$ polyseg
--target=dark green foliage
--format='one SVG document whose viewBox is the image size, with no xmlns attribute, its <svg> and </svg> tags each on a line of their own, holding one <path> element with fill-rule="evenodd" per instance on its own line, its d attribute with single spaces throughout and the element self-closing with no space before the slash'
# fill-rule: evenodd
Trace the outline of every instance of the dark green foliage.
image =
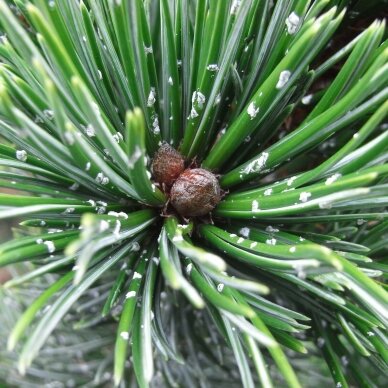
<svg viewBox="0 0 388 388">
<path fill-rule="evenodd" d="M 325 386 L 382 386 L 387 372 L 387 295 L 382 284 L 386 273 L 388 218 L 388 133 L 384 122 L 388 109 L 388 52 L 384 22 L 377 20 L 362 28 L 356 37 L 337 38 L 351 22 L 372 14 L 361 2 L 290 0 L 164 0 L 0 1 L 0 30 L 4 32 L 0 46 L 0 187 L 7 189 L 0 196 L 0 219 L 15 219 L 14 239 L 0 244 L 0 266 L 7 266 L 13 276 L 0 291 L 0 377 L 8 386 L 39 387 L 50 382 L 59 386 L 151 386 L 228 387 Z M 150 169 L 153 155 L 163 142 L 171 144 L 186 158 L 186 165 L 206 168 L 218 175 L 224 196 L 211 215 L 189 219 L 180 218 L 167 203 L 169 191 L 154 181 Z"/>
</svg>

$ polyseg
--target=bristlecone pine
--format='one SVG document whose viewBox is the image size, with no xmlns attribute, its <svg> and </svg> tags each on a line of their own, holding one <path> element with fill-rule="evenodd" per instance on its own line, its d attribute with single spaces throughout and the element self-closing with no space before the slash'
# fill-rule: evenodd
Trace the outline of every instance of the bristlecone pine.
<svg viewBox="0 0 388 388">
<path fill-rule="evenodd" d="M 384 122 L 388 109 L 388 45 L 384 21 L 375 20 L 386 1 L 307 0 L 0 0 L 0 187 L 0 218 L 13 223 L 14 239 L 0 244 L 0 263 L 13 276 L 0 291 L 0 385 L 8 387 L 260 387 L 386 387 L 388 299 L 383 284 L 388 248 L 388 130 Z M 166 159 L 156 152 L 165 146 L 170 152 Z"/>
</svg>

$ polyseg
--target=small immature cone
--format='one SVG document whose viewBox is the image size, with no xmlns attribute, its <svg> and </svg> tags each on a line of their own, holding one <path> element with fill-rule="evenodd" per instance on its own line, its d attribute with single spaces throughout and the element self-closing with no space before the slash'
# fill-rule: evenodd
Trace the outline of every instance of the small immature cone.
<svg viewBox="0 0 388 388">
<path fill-rule="evenodd" d="M 152 172 L 155 180 L 160 183 L 166 184 L 167 186 L 171 186 L 174 182 L 184 170 L 184 159 L 179 152 L 166 143 L 161 145 L 161 146 L 154 156 L 152 164 Z"/>
<path fill-rule="evenodd" d="M 170 200 L 172 205 L 181 216 L 188 217 L 201 216 L 209 213 L 221 201 L 221 190 L 217 178 L 210 171 L 200 168 L 193 169 L 187 169 L 181 174 L 172 187 L 170 194 Z"/>
</svg>

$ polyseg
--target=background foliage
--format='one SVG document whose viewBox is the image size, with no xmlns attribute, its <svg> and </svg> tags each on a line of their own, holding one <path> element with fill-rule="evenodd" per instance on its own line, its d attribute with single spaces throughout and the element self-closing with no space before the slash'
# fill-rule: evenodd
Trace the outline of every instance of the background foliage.
<svg viewBox="0 0 388 388">
<path fill-rule="evenodd" d="M 387 297 L 383 282 L 386 275 L 388 140 L 386 129 L 388 58 L 385 22 L 374 18 L 387 2 L 230 0 L 93 1 L 0 0 L 0 137 L 0 186 L 8 190 L 0 196 L 0 218 L 19 220 L 13 230 L 15 238 L 0 245 L 0 266 L 6 266 L 14 277 L 1 289 L 0 375 L 7 386 L 137 386 L 293 386 L 331 385 L 383 386 L 387 370 Z M 163 141 L 175 146 L 187 158 L 218 174 L 225 196 L 211 216 L 187 221 L 176 215 L 160 216 L 167 198 L 150 174 L 150 159 Z"/>
</svg>

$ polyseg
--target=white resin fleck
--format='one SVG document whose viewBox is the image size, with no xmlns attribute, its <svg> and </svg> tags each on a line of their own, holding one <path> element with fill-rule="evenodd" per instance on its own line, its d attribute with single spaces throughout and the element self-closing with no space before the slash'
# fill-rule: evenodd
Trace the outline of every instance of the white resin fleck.
<svg viewBox="0 0 388 388">
<path fill-rule="evenodd" d="M 102 220 L 100 221 L 99 230 L 100 232 L 104 232 L 105 230 L 109 229 L 109 224 L 106 220 Z"/>
<path fill-rule="evenodd" d="M 136 296 L 136 291 L 130 291 L 127 293 L 126 294 L 125 298 L 127 299 L 132 298 Z"/>
<path fill-rule="evenodd" d="M 104 175 L 101 171 L 100 173 L 98 173 L 95 179 L 96 182 L 99 183 L 103 185 L 107 185 L 109 182 L 109 178 L 105 176 Z"/>
<path fill-rule="evenodd" d="M 119 235 L 121 228 L 121 222 L 118 220 L 116 220 L 115 225 L 115 229 L 114 227 L 113 233 L 114 235 L 119 236 Z"/>
<path fill-rule="evenodd" d="M 292 176 L 294 177 L 290 177 L 287 181 L 287 186 L 291 186 L 293 183 L 297 178 L 296 176 Z"/>
<path fill-rule="evenodd" d="M 160 133 L 159 121 L 157 116 L 153 117 L 152 127 L 153 133 L 157 134 Z"/>
<path fill-rule="evenodd" d="M 207 66 L 207 70 L 214 72 L 216 72 L 220 69 L 219 68 L 217 64 L 210 64 Z"/>
<path fill-rule="evenodd" d="M 127 340 L 129 339 L 129 332 L 125 331 L 124 331 L 120 333 L 120 335 L 122 339 Z"/>
<path fill-rule="evenodd" d="M 113 135 L 114 140 L 118 143 L 122 140 L 123 140 L 123 135 L 119 132 L 117 132 L 117 133 Z"/>
<path fill-rule="evenodd" d="M 24 150 L 17 150 L 16 153 L 16 158 L 20 161 L 25 162 L 27 160 L 27 156 L 28 156 L 26 151 Z"/>
<path fill-rule="evenodd" d="M 156 100 L 155 93 L 155 89 L 153 88 L 152 87 L 148 97 L 147 102 L 147 106 L 150 107 L 151 107 L 155 104 Z"/>
<path fill-rule="evenodd" d="M 44 244 L 47 248 L 49 253 L 51 253 L 55 252 L 55 245 L 53 241 L 45 241 Z"/>
<path fill-rule="evenodd" d="M 299 197 L 299 200 L 302 202 L 307 202 L 310 197 L 311 197 L 311 193 L 309 192 L 302 192 Z"/>
<path fill-rule="evenodd" d="M 250 229 L 248 227 L 245 227 L 241 228 L 239 232 L 240 232 L 240 233 L 243 237 L 248 238 L 250 233 Z"/>
<path fill-rule="evenodd" d="M 298 15 L 294 12 L 292 12 L 288 17 L 286 20 L 286 24 L 288 33 L 291 35 L 295 34 L 297 31 L 300 21 L 300 19 Z"/>
<path fill-rule="evenodd" d="M 191 275 L 190 274 L 192 270 L 193 264 L 191 263 L 187 265 L 186 270 L 187 275 Z"/>
<path fill-rule="evenodd" d="M 146 55 L 151 54 L 153 53 L 153 49 L 152 46 L 148 47 L 144 45 L 144 50 Z"/>
<path fill-rule="evenodd" d="M 307 105 L 309 105 L 311 102 L 313 98 L 313 96 L 314 95 L 310 94 L 305 96 L 301 99 L 302 104 Z"/>
<path fill-rule="evenodd" d="M 255 212 L 259 211 L 259 204 L 257 200 L 253 200 L 252 203 L 252 209 L 251 207 L 252 212 Z"/>
<path fill-rule="evenodd" d="M 233 2 L 231 6 L 230 13 L 232 15 L 236 15 L 238 11 L 241 4 L 241 0 L 233 0 Z"/>
<path fill-rule="evenodd" d="M 269 155 L 267 152 L 262 152 L 259 157 L 248 164 L 242 171 L 243 174 L 255 173 L 259 172 L 264 168 Z"/>
<path fill-rule="evenodd" d="M 306 273 L 304 270 L 303 266 L 296 264 L 293 267 L 295 268 L 297 276 L 301 279 L 305 279 L 307 274 Z"/>
<path fill-rule="evenodd" d="M 274 238 L 270 238 L 272 239 L 267 239 L 266 242 L 266 244 L 271 245 L 276 245 L 277 240 Z"/>
<path fill-rule="evenodd" d="M 204 94 L 199 91 L 194 91 L 193 95 L 192 96 L 192 103 L 197 105 L 199 109 L 202 109 L 204 104 L 205 104 L 206 100 L 206 98 Z"/>
<path fill-rule="evenodd" d="M 106 211 L 106 207 L 102 206 L 100 207 L 98 207 L 97 210 L 97 214 L 104 214 Z"/>
<path fill-rule="evenodd" d="M 220 292 L 222 292 L 224 287 L 224 284 L 223 283 L 219 283 L 217 286 L 217 290 Z"/>
<path fill-rule="evenodd" d="M 133 244 L 132 242 L 132 251 L 135 251 L 136 252 L 140 250 L 140 244 L 138 242 L 134 242 Z"/>
<path fill-rule="evenodd" d="M 189 118 L 193 119 L 199 116 L 198 112 L 196 111 L 194 107 L 191 109 L 191 110 Z"/>
<path fill-rule="evenodd" d="M 277 81 L 276 88 L 279 89 L 280 89 L 284 87 L 288 81 L 291 75 L 291 73 L 289 70 L 285 70 L 280 73 L 278 83 Z"/>
<path fill-rule="evenodd" d="M 342 176 L 340 175 L 342 174 L 336 173 L 334 174 L 328 178 L 326 179 L 325 184 L 328 185 L 332 184 L 333 183 Z"/>
<path fill-rule="evenodd" d="M 247 112 L 251 119 L 251 120 L 255 118 L 259 112 L 260 108 L 255 106 L 254 102 L 251 102 L 249 106 L 248 107 Z"/>
<path fill-rule="evenodd" d="M 96 131 L 94 129 L 92 124 L 90 124 L 85 128 L 85 132 L 87 136 L 91 137 L 96 136 Z"/>
</svg>

